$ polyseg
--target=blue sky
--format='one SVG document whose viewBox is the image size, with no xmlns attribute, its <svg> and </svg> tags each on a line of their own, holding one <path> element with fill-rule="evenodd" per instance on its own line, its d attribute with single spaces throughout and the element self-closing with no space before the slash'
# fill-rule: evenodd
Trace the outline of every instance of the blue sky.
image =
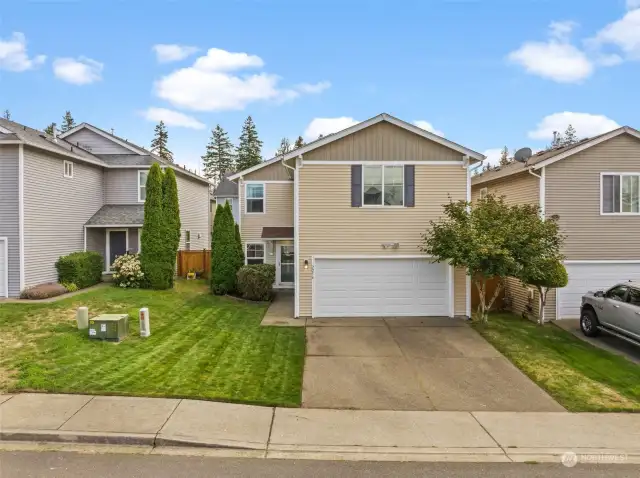
<svg viewBox="0 0 640 478">
<path fill-rule="evenodd" d="M 623 124 L 640 127 L 640 0 L 522 0 L 324 1 L 244 0 L 225 1 L 64 1 L 10 2 L 0 10 L 0 110 L 11 109 L 12 119 L 39 129 L 60 118 L 67 108 L 78 122 L 86 121 L 148 147 L 156 120 L 162 118 L 169 124 L 170 144 L 178 162 L 197 167 L 212 128 L 219 122 L 236 141 L 246 115 L 253 115 L 267 156 L 276 149 L 281 137 L 304 135 L 311 139 L 384 111 L 432 130 L 466 146 L 494 157 L 501 146 L 542 148 L 549 143 L 552 131 L 573 123 L 580 136 L 591 136 Z"/>
</svg>

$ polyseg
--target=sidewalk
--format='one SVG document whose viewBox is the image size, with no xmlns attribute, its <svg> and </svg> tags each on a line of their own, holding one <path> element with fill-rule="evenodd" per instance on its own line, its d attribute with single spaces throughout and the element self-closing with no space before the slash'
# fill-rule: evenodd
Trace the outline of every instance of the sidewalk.
<svg viewBox="0 0 640 478">
<path fill-rule="evenodd" d="M 140 445 L 154 448 L 201 447 L 235 449 L 266 458 L 297 458 L 353 460 L 509 462 L 514 461 L 558 461 L 565 452 L 588 455 L 625 455 L 624 463 L 640 463 L 640 414 L 573 414 L 565 412 L 492 412 L 384 411 L 303 409 L 286 409 L 190 400 L 72 395 L 21 394 L 0 396 L 0 440 L 11 441 L 82 443 L 120 445 Z"/>
</svg>

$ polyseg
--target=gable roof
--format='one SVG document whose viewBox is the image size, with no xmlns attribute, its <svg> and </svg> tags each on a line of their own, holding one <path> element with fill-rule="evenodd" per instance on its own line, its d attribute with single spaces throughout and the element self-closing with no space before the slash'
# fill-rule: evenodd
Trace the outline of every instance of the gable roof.
<svg viewBox="0 0 640 478">
<path fill-rule="evenodd" d="M 234 173 L 226 173 L 223 179 L 217 186 L 214 191 L 212 195 L 214 197 L 238 197 L 238 184 L 235 182 L 230 180 L 229 178 Z"/>
<path fill-rule="evenodd" d="M 446 147 L 456 151 L 478 161 L 485 159 L 484 155 L 430 132 L 385 113 L 383 113 L 374 117 L 342 130 L 328 135 L 306 144 L 303 146 L 283 155 L 277 156 L 269 160 L 247 169 L 236 173 L 229 178 L 233 180 L 269 165 L 277 161 L 281 161 L 291 159 L 321 147 L 359 131 L 373 125 L 384 121 L 404 129 Z"/>
<path fill-rule="evenodd" d="M 143 148 L 127 141 L 127 140 L 85 122 L 84 122 L 57 136 L 60 138 L 65 138 L 83 129 L 87 129 L 92 132 L 112 141 L 113 142 L 135 153 L 145 155 L 150 153 Z"/>
<path fill-rule="evenodd" d="M 640 139 L 640 131 L 628 126 L 624 126 L 614 130 L 590 138 L 586 138 L 571 145 L 555 148 L 548 150 L 542 151 L 534 155 L 525 163 L 514 162 L 506 166 L 484 172 L 472 177 L 472 184 L 475 185 L 502 178 L 528 170 L 538 170 L 543 167 L 561 160 L 616 137 L 626 133 Z"/>
</svg>

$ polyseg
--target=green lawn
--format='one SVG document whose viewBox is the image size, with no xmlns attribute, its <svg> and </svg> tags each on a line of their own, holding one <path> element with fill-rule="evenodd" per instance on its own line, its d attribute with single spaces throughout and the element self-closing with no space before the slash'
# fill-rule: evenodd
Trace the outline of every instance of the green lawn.
<svg viewBox="0 0 640 478">
<path fill-rule="evenodd" d="M 251 304 L 209 294 L 203 281 L 179 281 L 173 291 L 124 290 L 113 287 L 100 289 L 50 304 L 0 304 L 0 390 L 153 396 L 191 398 L 286 406 L 300 406 L 305 345 L 304 328 L 259 327 L 266 305 Z M 130 313 L 130 335 L 121 343 L 105 343 L 87 339 L 87 332 L 75 329 L 75 309 L 82 305 L 88 305 L 91 317 L 100 313 Z M 145 305 L 150 308 L 152 336 L 143 340 L 138 334 L 137 310 Z"/>
<path fill-rule="evenodd" d="M 507 313 L 495 313 L 489 316 L 489 325 L 475 325 L 476 330 L 527 375 L 570 411 L 580 412 L 619 411 L 640 411 L 640 367 L 623 358 L 592 346 L 567 332 L 551 324 L 541 327 L 529 321 Z"/>
</svg>

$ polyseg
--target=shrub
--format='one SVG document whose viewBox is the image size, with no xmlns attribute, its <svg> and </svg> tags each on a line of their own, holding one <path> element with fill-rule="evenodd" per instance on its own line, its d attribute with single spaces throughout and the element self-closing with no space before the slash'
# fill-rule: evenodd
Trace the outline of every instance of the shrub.
<svg viewBox="0 0 640 478">
<path fill-rule="evenodd" d="M 235 227 L 235 238 L 237 253 L 237 261 L 238 259 L 236 273 L 245 263 L 245 258 L 244 249 L 242 243 L 239 225 L 236 222 Z"/>
<path fill-rule="evenodd" d="M 211 286 L 213 294 L 223 295 L 236 290 L 236 276 L 239 266 L 234 221 L 230 207 L 227 202 L 225 206 L 219 205 L 216 210 L 212 235 L 211 268 Z"/>
<path fill-rule="evenodd" d="M 256 264 L 254 265 L 248 265 L 241 267 L 237 274 L 237 287 L 238 291 L 242 297 L 249 300 L 264 301 L 271 299 L 273 285 L 275 280 L 276 272 L 275 265 L 269 264 Z"/>
<path fill-rule="evenodd" d="M 104 266 L 104 259 L 98 252 L 76 252 L 65 256 L 60 257 L 56 263 L 56 268 L 58 272 L 58 281 L 61 283 L 72 283 L 76 284 L 78 288 L 85 288 L 98 283 L 101 281 L 102 273 Z"/>
<path fill-rule="evenodd" d="M 112 266 L 113 276 L 113 280 L 116 286 L 123 288 L 137 288 L 141 287 L 144 278 L 144 274 L 141 267 L 139 255 L 137 254 L 125 254 L 117 258 Z"/>
<path fill-rule="evenodd" d="M 61 283 L 60 285 L 64 287 L 65 288 L 67 292 L 74 292 L 80 289 L 78 287 L 75 283 Z"/>
<path fill-rule="evenodd" d="M 180 212 L 176 177 L 173 169 L 167 168 L 164 174 L 162 188 L 163 214 L 165 226 L 167 230 L 167 234 L 165 242 L 166 252 L 166 261 L 175 267 L 177 252 L 180 244 L 181 230 Z M 170 277 L 170 287 L 173 286 L 175 271 Z"/>
<path fill-rule="evenodd" d="M 37 300 L 44 299 L 61 295 L 67 292 L 67 290 L 62 284 L 52 283 L 47 283 L 34 286 L 23 290 L 20 295 L 21 299 Z"/>
</svg>

